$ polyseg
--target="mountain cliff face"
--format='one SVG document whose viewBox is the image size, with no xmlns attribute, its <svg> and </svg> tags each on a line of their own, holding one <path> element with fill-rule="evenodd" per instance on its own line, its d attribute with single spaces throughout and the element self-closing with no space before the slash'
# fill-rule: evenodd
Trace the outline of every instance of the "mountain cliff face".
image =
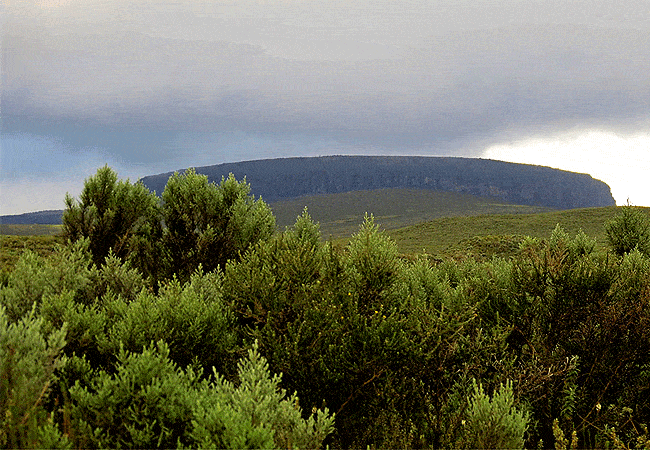
<svg viewBox="0 0 650 450">
<path fill-rule="evenodd" d="M 237 179 L 246 178 L 254 195 L 262 196 L 266 202 L 309 195 L 387 188 L 415 188 L 457 192 L 494 197 L 511 203 L 565 209 L 607 206 L 615 205 L 609 185 L 586 174 L 574 173 L 546 167 L 469 158 L 393 156 L 329 156 L 323 157 L 272 159 L 223 164 L 196 168 L 197 173 L 208 175 L 209 180 L 218 183 L 231 172 Z M 161 194 L 171 173 L 145 177 L 141 181 L 149 188 Z"/>
</svg>

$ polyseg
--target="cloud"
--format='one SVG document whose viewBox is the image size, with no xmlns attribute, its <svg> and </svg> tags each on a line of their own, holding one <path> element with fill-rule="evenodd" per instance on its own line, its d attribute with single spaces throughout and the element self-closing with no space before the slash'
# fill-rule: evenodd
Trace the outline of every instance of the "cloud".
<svg viewBox="0 0 650 450">
<path fill-rule="evenodd" d="M 623 205 L 629 202 L 641 206 L 650 206 L 650 193 L 647 189 L 647 175 L 650 171 L 650 154 L 647 150 L 650 146 L 650 132 L 622 133 L 589 129 L 575 129 L 551 135 L 533 136 L 523 139 L 491 146 L 484 151 L 483 158 L 549 166 L 575 172 L 588 173 L 595 178 L 605 181 L 609 186 L 618 205 Z"/>
<path fill-rule="evenodd" d="M 387 135 L 420 143 L 488 136 L 507 127 L 541 126 L 555 122 L 577 123 L 585 120 L 604 123 L 634 119 L 647 113 L 650 103 L 650 42 L 645 29 L 569 24 L 508 23 L 504 20 L 463 24 L 459 17 L 465 10 L 478 16 L 482 11 L 465 3 L 426 7 L 414 2 L 396 9 L 392 2 L 375 9 L 368 3 L 354 3 L 292 2 L 195 4 L 176 20 L 177 7 L 159 2 L 111 3 L 113 13 L 90 30 L 91 14 L 78 12 L 75 1 L 60 6 L 71 13 L 60 26 L 40 26 L 45 20 L 13 17 L 4 36 L 3 51 L 4 80 L 3 95 L 10 124 L 19 127 L 26 118 L 42 122 L 140 129 L 212 131 L 239 129 L 254 132 L 289 131 L 381 140 Z M 443 19 L 434 20 L 427 31 L 419 14 L 431 20 L 436 12 L 445 12 L 459 28 L 437 30 Z M 491 14 L 508 12 L 506 3 Z M 407 38 L 412 21 L 415 36 Z M 325 15 L 322 19 L 311 8 Z"/>
<path fill-rule="evenodd" d="M 487 2 L 472 0 L 409 1 L 367 0 L 258 0 L 169 2 L 153 0 L 21 0 L 8 3 L 2 26 L 2 136 L 16 133 L 57 140 L 71 155 L 99 154 L 124 164 L 147 164 L 151 172 L 178 163 L 181 167 L 268 155 L 287 156 L 320 153 L 442 154 L 478 156 L 489 146 L 533 136 L 552 135 L 575 127 L 624 133 L 647 131 L 650 103 L 650 24 L 644 2 L 568 2 L 564 0 Z M 221 160 L 206 162 L 216 153 Z"/>
</svg>

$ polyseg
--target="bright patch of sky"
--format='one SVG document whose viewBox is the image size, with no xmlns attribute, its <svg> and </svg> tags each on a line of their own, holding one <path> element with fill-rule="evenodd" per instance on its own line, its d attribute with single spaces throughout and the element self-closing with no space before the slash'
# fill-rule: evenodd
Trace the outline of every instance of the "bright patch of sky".
<svg viewBox="0 0 650 450">
<path fill-rule="evenodd" d="M 631 204 L 639 206 L 650 206 L 650 133 L 638 133 L 624 134 L 607 131 L 589 129 L 580 131 L 576 130 L 543 137 L 529 137 L 515 141 L 491 146 L 484 151 L 483 158 L 547 166 L 575 172 L 586 173 L 597 179 L 605 182 L 610 186 L 612 194 L 618 205 Z"/>
</svg>

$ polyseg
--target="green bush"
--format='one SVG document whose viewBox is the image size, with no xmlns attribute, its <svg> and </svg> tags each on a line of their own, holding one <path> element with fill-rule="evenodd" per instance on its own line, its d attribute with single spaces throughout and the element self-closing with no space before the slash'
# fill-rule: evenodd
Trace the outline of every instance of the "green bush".
<svg viewBox="0 0 650 450">
<path fill-rule="evenodd" d="M 111 326 L 107 331 L 108 347 L 103 351 L 114 354 L 121 346 L 130 351 L 137 351 L 152 342 L 163 341 L 168 345 L 171 360 L 183 367 L 193 362 L 197 362 L 206 367 L 216 366 L 220 371 L 226 371 L 233 362 L 236 335 L 233 331 L 233 319 L 230 311 L 223 302 L 221 292 L 221 275 L 217 273 L 204 274 L 197 271 L 186 284 L 182 284 L 177 280 L 172 280 L 164 284 L 156 295 L 144 290 L 131 302 L 113 298 L 111 307 L 117 314 L 113 317 Z"/>
<path fill-rule="evenodd" d="M 70 389 L 72 425 L 75 444 L 80 447 L 105 448 L 172 448 L 176 447 L 227 448 L 319 448 L 326 436 L 333 431 L 333 417 L 326 411 L 315 410 L 307 419 L 303 419 L 296 395 L 285 398 L 285 392 L 279 388 L 280 376 L 270 376 L 267 363 L 259 354 L 256 347 L 238 365 L 239 382 L 237 387 L 215 372 L 213 381 L 202 380 L 197 372 L 191 366 L 183 370 L 170 360 L 168 346 L 161 342 L 144 349 L 142 353 L 120 352 L 115 374 L 102 371 L 87 387 L 78 382 Z"/>
<path fill-rule="evenodd" d="M 93 271 L 91 276 L 92 290 L 90 296 L 92 300 L 100 298 L 108 292 L 121 297 L 126 301 L 133 301 L 146 286 L 146 284 L 141 271 L 134 267 L 130 260 L 124 261 L 118 257 L 110 250 L 108 255 L 97 270 Z"/>
<path fill-rule="evenodd" d="M 622 208 L 620 213 L 613 219 L 605 224 L 605 229 L 608 241 L 614 252 L 621 256 L 631 251 L 635 248 L 646 255 L 650 257 L 650 222 L 647 216 L 640 210 L 628 205 Z"/>
<path fill-rule="evenodd" d="M 513 297 L 529 305 L 514 324 L 521 333 L 517 342 L 511 342 L 519 357 L 527 356 L 522 394 L 528 396 L 535 422 L 546 424 L 544 430 L 538 426 L 532 432 L 545 442 L 552 442 L 551 423 L 558 416 L 563 422 L 562 426 L 575 428 L 580 441 L 587 446 L 596 446 L 601 429 L 612 420 L 597 409 L 596 405 L 612 404 L 619 408 L 633 407 L 635 418 L 649 417 L 650 407 L 647 397 L 649 338 L 648 334 L 649 276 L 648 258 L 638 251 L 626 254 L 622 260 L 603 253 L 591 251 L 580 233 L 573 241 L 560 229 L 555 229 L 549 242 L 529 241 L 513 265 Z M 572 360 L 581 362 L 577 372 L 564 362 Z M 543 376 L 539 369 L 545 366 L 555 375 L 551 378 Z M 574 419 L 589 416 L 589 421 Z M 634 422 L 627 424 L 632 430 Z M 531 383 L 538 376 L 539 382 Z"/>
<path fill-rule="evenodd" d="M 228 260 L 236 257 L 258 241 L 268 239 L 275 230 L 275 219 L 268 205 L 260 199 L 255 200 L 250 194 L 250 186 L 244 181 L 238 182 L 232 174 L 218 185 L 208 182 L 207 176 L 198 174 L 191 169 L 181 174 L 175 173 L 168 181 L 162 196 L 162 209 L 165 226 L 163 238 L 169 269 L 169 276 L 174 274 L 182 280 L 187 279 L 201 265 L 208 273 L 218 267 L 223 268 Z"/>
<path fill-rule="evenodd" d="M 15 322 L 28 313 L 34 304 L 39 304 L 48 288 L 44 275 L 44 259 L 37 254 L 27 250 L 20 257 L 13 271 L 8 276 L 7 284 L 0 289 L 0 304 L 6 309 L 8 318 L 11 322 Z"/>
<path fill-rule="evenodd" d="M 238 362 L 238 387 L 227 381 L 215 372 L 215 378 L 200 400 L 196 409 L 192 437 L 201 448 L 230 448 L 234 449 L 257 448 L 304 448 L 313 449 L 320 448 L 325 438 L 333 431 L 334 415 L 329 415 L 326 408 L 322 411 L 315 408 L 306 420 L 302 418 L 302 411 L 298 404 L 298 397 L 294 394 L 287 398 L 285 391 L 279 388 L 282 376 L 278 375 L 271 376 L 265 358 L 261 357 L 255 344 L 248 354 L 248 358 Z"/>
<path fill-rule="evenodd" d="M 349 266 L 355 285 L 355 289 L 358 294 L 358 303 L 362 312 L 367 313 L 378 307 L 389 296 L 399 268 L 399 262 L 396 244 L 390 238 L 379 231 L 379 227 L 374 222 L 374 217 L 366 215 L 358 233 L 353 236 L 346 248 L 349 261 Z"/>
<path fill-rule="evenodd" d="M 59 253 L 55 253 L 44 265 L 46 269 L 51 266 L 57 270 L 50 269 L 45 271 L 43 276 L 51 280 L 72 280 L 54 289 L 47 289 L 47 295 L 43 296 L 38 308 L 48 327 L 57 328 L 67 323 L 66 345 L 64 351 L 66 355 L 85 355 L 96 368 L 105 367 L 114 357 L 112 353 L 117 348 L 110 346 L 108 334 L 109 327 L 122 316 L 129 302 L 133 301 L 145 287 L 145 283 L 139 270 L 132 268 L 129 261 L 124 262 L 109 251 L 109 255 L 101 267 L 90 266 L 90 254 L 86 251 L 85 240 L 81 240 Z M 31 283 L 39 283 L 38 278 L 31 278 Z"/>
<path fill-rule="evenodd" d="M 191 447 L 192 441 L 189 436 L 193 408 L 198 400 L 199 375 L 190 368 L 184 372 L 168 359 L 168 347 L 162 342 L 155 346 L 149 346 L 140 354 L 131 353 L 121 350 L 118 356 L 118 362 L 114 375 L 102 370 L 89 386 L 82 386 L 78 381 L 69 391 L 72 404 L 71 415 L 76 447 L 93 448 L 174 448 L 179 444 Z"/>
<path fill-rule="evenodd" d="M 61 365 L 59 354 L 64 345 L 65 328 L 56 330 L 48 335 L 42 334 L 43 320 L 35 317 L 33 310 L 15 323 L 10 323 L 4 307 L 0 306 L 0 448 L 42 448 L 48 444 L 65 445 L 65 440 L 54 425 L 48 426 L 48 415 L 43 406 L 53 380 L 54 371 Z"/>
<path fill-rule="evenodd" d="M 481 384 L 474 384 L 474 391 L 469 401 L 469 407 L 467 411 L 460 442 L 461 448 L 476 449 L 522 449 L 524 445 L 524 436 L 528 427 L 529 417 L 528 413 L 521 411 L 515 407 L 512 385 L 510 381 L 496 390 L 491 398 L 486 395 Z"/>
<path fill-rule="evenodd" d="M 277 235 L 268 241 L 259 243 L 244 254 L 240 261 L 231 261 L 226 265 L 223 290 L 225 300 L 237 314 L 241 325 L 242 337 L 250 336 L 250 330 L 261 327 L 270 322 L 276 327 L 284 328 L 287 322 L 295 319 L 296 315 L 314 306 L 313 301 L 320 301 L 321 291 L 326 288 L 321 279 L 329 257 L 336 258 L 332 253 L 328 253 L 318 239 L 318 230 L 305 212 L 296 222 L 296 228 Z M 345 277 L 338 271 L 335 282 L 340 283 Z"/>
<path fill-rule="evenodd" d="M 58 246 L 49 258 L 44 258 L 33 252 L 28 250 L 21 255 L 14 269 L 9 275 L 6 286 L 0 287 L 0 304 L 5 306 L 10 321 L 14 322 L 30 311 L 34 304 L 39 309 L 44 298 L 70 291 L 78 301 L 87 301 L 90 295 L 91 287 L 91 263 L 90 256 L 87 250 L 87 241 L 81 240 L 69 247 Z"/>
<path fill-rule="evenodd" d="M 68 291 L 60 294 L 47 297 L 41 308 L 41 314 L 48 328 L 56 328 L 66 324 L 66 345 L 63 352 L 68 356 L 83 355 L 97 368 L 106 367 L 114 359 L 114 355 L 106 353 L 107 341 L 107 330 L 113 318 L 112 314 L 102 305 L 98 302 L 86 304 L 75 301 L 73 292 Z"/>
<path fill-rule="evenodd" d="M 156 196 L 140 183 L 132 184 L 127 180 L 118 181 L 116 173 L 106 165 L 94 175 L 85 180 L 82 192 L 78 201 L 67 194 L 65 200 L 66 207 L 63 214 L 63 236 L 73 242 L 83 238 L 89 238 L 89 246 L 95 265 L 100 266 L 111 250 L 121 259 L 132 258 L 146 276 L 155 273 L 159 249 L 154 244 L 160 240 L 162 231 L 159 202 Z"/>
<path fill-rule="evenodd" d="M 478 302 L 464 281 L 470 269 L 455 266 L 456 285 L 452 287 L 447 268 L 433 267 L 423 259 L 410 266 L 399 261 L 393 243 L 380 233 L 369 218 L 349 246 L 340 251 L 311 239 L 302 239 L 296 227 L 248 251 L 241 260 L 227 264 L 224 281 L 224 299 L 233 307 L 244 339 L 257 338 L 272 369 L 284 373 L 284 384 L 291 390 L 298 390 L 306 405 L 324 404 L 336 412 L 339 424 L 331 445 L 351 446 L 402 447 L 437 445 L 442 419 L 434 412 L 442 406 L 454 378 L 461 372 L 481 376 L 505 348 L 505 332 L 482 332 L 476 311 Z M 300 226 L 313 230 L 308 221 Z"/>
</svg>

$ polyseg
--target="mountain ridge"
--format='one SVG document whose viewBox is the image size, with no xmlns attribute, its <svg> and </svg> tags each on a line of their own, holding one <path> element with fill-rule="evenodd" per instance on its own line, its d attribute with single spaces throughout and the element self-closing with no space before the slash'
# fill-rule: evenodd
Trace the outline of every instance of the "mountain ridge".
<svg viewBox="0 0 650 450">
<path fill-rule="evenodd" d="M 615 205 L 609 185 L 586 174 L 565 171 L 548 167 L 475 158 L 406 156 L 324 156 L 284 158 L 256 160 L 196 167 L 196 172 L 208 176 L 209 181 L 218 182 L 232 172 L 238 180 L 245 176 L 254 195 L 263 197 L 266 202 L 312 195 L 387 188 L 415 188 L 464 193 L 486 197 L 494 197 L 510 203 L 564 209 Z M 144 177 L 140 180 L 144 185 L 160 194 L 173 171 L 162 174 Z"/>
<path fill-rule="evenodd" d="M 198 173 L 207 175 L 211 182 L 220 182 L 221 177 L 233 173 L 238 180 L 245 177 L 251 188 L 252 194 L 269 202 L 286 200 L 315 195 L 395 188 L 425 189 L 437 191 L 463 193 L 484 197 L 492 197 L 509 203 L 558 209 L 569 209 L 615 205 L 609 185 L 586 174 L 565 171 L 548 167 L 476 158 L 406 156 L 336 156 L 265 159 L 212 165 L 194 168 Z M 48 210 L 22 214 L 0 216 L 0 224 L 60 224 L 63 210 Z M 173 171 L 141 178 L 143 184 L 160 195 Z"/>
</svg>

